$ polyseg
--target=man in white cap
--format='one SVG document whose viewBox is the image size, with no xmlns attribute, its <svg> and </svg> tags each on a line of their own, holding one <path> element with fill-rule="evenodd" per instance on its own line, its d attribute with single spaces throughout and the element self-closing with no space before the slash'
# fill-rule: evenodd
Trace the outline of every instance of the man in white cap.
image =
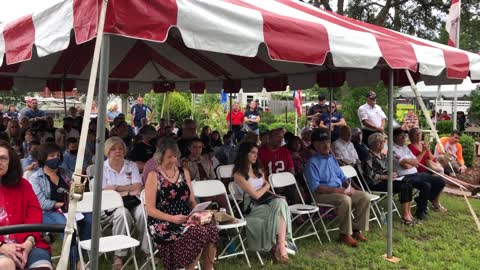
<svg viewBox="0 0 480 270">
<path fill-rule="evenodd" d="M 358 115 L 362 125 L 363 139 L 363 143 L 367 145 L 368 137 L 372 134 L 377 132 L 384 133 L 385 124 L 386 118 L 385 114 L 380 106 L 376 104 L 376 93 L 373 91 L 369 91 L 366 96 L 366 104 L 359 107 L 358 111 Z"/>
</svg>

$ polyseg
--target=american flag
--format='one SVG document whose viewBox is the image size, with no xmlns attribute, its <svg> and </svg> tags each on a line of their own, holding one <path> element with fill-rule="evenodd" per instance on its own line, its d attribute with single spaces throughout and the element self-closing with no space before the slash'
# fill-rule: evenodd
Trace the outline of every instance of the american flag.
<svg viewBox="0 0 480 270">
<path fill-rule="evenodd" d="M 454 47 L 458 47 L 457 40 L 459 34 L 458 31 L 459 27 L 458 26 L 460 22 L 461 4 L 461 0 L 452 0 L 451 6 L 449 12 L 449 13 L 446 24 L 446 30 L 449 34 L 449 36 L 448 45 Z"/>
</svg>

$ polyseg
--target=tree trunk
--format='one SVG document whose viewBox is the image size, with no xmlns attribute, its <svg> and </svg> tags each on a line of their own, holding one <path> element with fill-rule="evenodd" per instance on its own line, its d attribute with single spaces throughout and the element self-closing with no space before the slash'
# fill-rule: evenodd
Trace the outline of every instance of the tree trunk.
<svg viewBox="0 0 480 270">
<path fill-rule="evenodd" d="M 387 0 L 384 7 L 382 8 L 374 20 L 374 24 L 378 25 L 383 26 L 385 22 L 389 11 L 392 5 L 392 0 Z"/>
<path fill-rule="evenodd" d="M 337 13 L 341 15 L 344 15 L 344 0 L 338 0 L 337 5 Z"/>
</svg>

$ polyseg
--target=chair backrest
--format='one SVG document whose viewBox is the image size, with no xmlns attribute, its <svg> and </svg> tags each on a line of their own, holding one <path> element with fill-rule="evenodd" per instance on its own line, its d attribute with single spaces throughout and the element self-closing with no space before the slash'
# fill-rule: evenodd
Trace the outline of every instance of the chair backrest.
<svg viewBox="0 0 480 270">
<path fill-rule="evenodd" d="M 309 184 L 307 178 L 305 174 L 303 174 L 303 178 L 311 199 L 314 205 L 318 204 L 317 203 L 315 199 L 314 194 L 313 194 Z"/>
<path fill-rule="evenodd" d="M 288 172 L 283 172 L 279 173 L 269 174 L 269 182 L 271 186 L 272 192 L 276 193 L 275 192 L 275 188 L 280 188 L 294 185 L 298 194 L 299 198 L 300 198 L 302 203 L 305 204 L 302 193 L 301 193 L 299 188 L 297 184 L 295 176 L 292 173 Z"/>
<path fill-rule="evenodd" d="M 344 165 L 346 166 L 341 166 L 341 169 L 344 174 L 347 178 L 350 178 L 357 177 L 357 173 L 355 169 L 350 165 Z"/>
<path fill-rule="evenodd" d="M 244 218 L 243 215 L 242 210 L 239 205 L 238 202 L 239 198 L 241 198 L 244 196 L 238 193 L 239 188 L 235 182 L 230 182 L 228 185 L 228 189 L 230 193 L 234 199 L 233 200 L 236 207 L 237 211 L 242 219 Z"/>
<path fill-rule="evenodd" d="M 199 198 L 215 196 L 219 195 L 226 194 L 226 190 L 225 187 L 221 181 L 217 180 L 202 180 L 198 181 L 192 181 L 192 187 L 195 197 L 201 197 Z"/>
<path fill-rule="evenodd" d="M 220 180 L 224 178 L 232 178 L 233 176 L 233 171 L 234 165 L 232 164 L 230 165 L 222 165 L 217 167 L 216 172 L 218 179 Z"/>
<path fill-rule="evenodd" d="M 91 164 L 93 165 L 89 165 L 86 169 L 86 173 L 89 179 L 90 179 L 94 178 L 95 170 L 95 165 Z"/>
<path fill-rule="evenodd" d="M 192 181 L 192 186 L 193 192 L 195 197 L 201 197 L 199 198 L 208 197 L 222 195 L 224 196 L 229 208 L 229 213 L 233 214 L 233 210 L 229 201 L 227 194 L 227 192 L 223 183 L 219 180 L 202 180 L 200 181 Z"/>
<path fill-rule="evenodd" d="M 353 180 L 355 177 L 357 180 L 357 182 L 360 186 L 363 192 L 364 191 L 365 191 L 364 185 L 363 185 L 362 181 L 358 175 L 357 171 L 356 170 L 353 166 L 349 165 L 345 165 L 340 167 L 342 171 L 347 178 L 351 178 Z"/>
<path fill-rule="evenodd" d="M 272 188 L 279 188 L 288 186 L 296 184 L 296 180 L 294 175 L 289 172 L 283 172 L 279 173 L 269 174 L 269 181 Z"/>
<path fill-rule="evenodd" d="M 103 190 L 102 194 L 101 211 L 124 207 L 122 198 L 118 192 L 111 190 Z M 78 202 L 77 207 L 77 212 L 87 213 L 93 211 L 93 192 L 84 192 L 82 200 Z"/>
</svg>

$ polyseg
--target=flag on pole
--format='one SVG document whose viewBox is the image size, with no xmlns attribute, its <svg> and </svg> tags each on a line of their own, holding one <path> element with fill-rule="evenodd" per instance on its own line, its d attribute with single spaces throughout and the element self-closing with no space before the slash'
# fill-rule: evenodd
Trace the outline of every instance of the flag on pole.
<svg viewBox="0 0 480 270">
<path fill-rule="evenodd" d="M 294 106 L 296 110 L 298 116 L 301 116 L 302 114 L 302 98 L 301 94 L 302 90 L 294 90 L 293 93 L 294 102 Z"/>
<path fill-rule="evenodd" d="M 448 45 L 454 47 L 458 47 L 457 40 L 459 34 L 458 32 L 460 20 L 461 4 L 461 0 L 452 0 L 451 6 L 450 8 L 448 17 L 446 23 L 446 30 L 449 34 L 449 36 Z"/>
</svg>

